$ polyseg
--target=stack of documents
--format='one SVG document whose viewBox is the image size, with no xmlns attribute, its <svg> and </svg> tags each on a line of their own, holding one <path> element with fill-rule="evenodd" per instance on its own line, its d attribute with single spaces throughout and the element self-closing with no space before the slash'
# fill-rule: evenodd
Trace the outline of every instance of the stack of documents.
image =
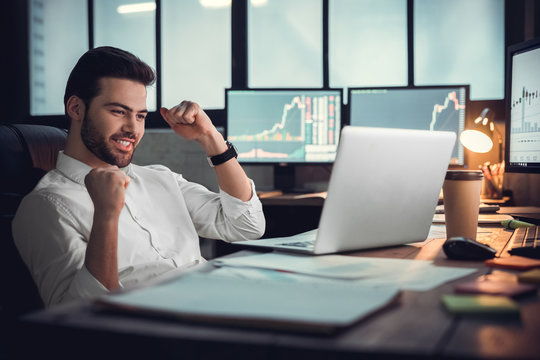
<svg viewBox="0 0 540 360">
<path fill-rule="evenodd" d="M 480 213 L 478 219 L 478 223 L 481 224 L 496 224 L 500 225 L 502 220 L 511 220 L 514 218 L 510 215 L 506 214 L 484 214 Z M 434 214 L 433 221 L 433 223 L 445 223 L 445 215 L 443 214 Z"/>
<path fill-rule="evenodd" d="M 393 303 L 402 289 L 427 290 L 446 282 L 473 273 L 476 269 L 436 267 L 429 261 L 354 257 L 337 255 L 314 256 L 268 253 L 217 259 L 211 263 L 217 267 L 207 272 L 191 272 L 160 284 L 100 298 L 98 303 L 109 308 L 128 310 L 137 313 L 151 314 L 191 321 L 320 333 L 331 333 L 338 329 L 349 326 L 388 305 Z"/>
<path fill-rule="evenodd" d="M 348 326 L 386 305 L 390 304 L 399 293 L 398 289 L 388 287 L 374 290 L 370 288 L 350 287 L 339 284 L 290 283 L 216 276 L 211 274 L 190 273 L 168 282 L 159 285 L 101 298 L 98 303 L 106 306 L 138 313 L 151 314 L 190 321 L 253 327 L 259 327 L 318 333 L 331 333 L 338 329 Z"/>
</svg>

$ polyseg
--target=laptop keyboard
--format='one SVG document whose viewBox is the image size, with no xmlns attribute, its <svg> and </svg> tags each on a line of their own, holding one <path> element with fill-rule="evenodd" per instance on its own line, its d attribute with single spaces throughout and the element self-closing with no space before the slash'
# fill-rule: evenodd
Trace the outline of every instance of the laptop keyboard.
<svg viewBox="0 0 540 360">
<path fill-rule="evenodd" d="M 302 241 L 288 242 L 280 244 L 278 245 L 287 246 L 297 247 L 306 248 L 312 247 L 315 245 L 315 241 L 313 240 L 305 240 L 307 241 Z"/>
<path fill-rule="evenodd" d="M 511 248 L 508 252 L 513 255 L 523 256 L 531 258 L 540 259 L 540 226 L 536 226 L 532 227 L 524 227 L 515 229 L 513 235 L 511 246 Z"/>
</svg>

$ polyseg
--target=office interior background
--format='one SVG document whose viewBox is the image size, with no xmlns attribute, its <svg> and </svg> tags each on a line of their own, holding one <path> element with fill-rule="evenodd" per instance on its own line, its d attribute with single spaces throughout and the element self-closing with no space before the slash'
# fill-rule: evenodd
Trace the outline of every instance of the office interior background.
<svg viewBox="0 0 540 360">
<path fill-rule="evenodd" d="M 155 110 L 162 106 L 171 107 L 186 98 L 200 103 L 220 129 L 226 129 L 225 89 L 278 88 L 341 88 L 360 87 L 470 84 L 467 125 L 487 107 L 494 111 L 497 126 L 504 135 L 505 107 L 505 53 L 507 46 L 540 36 L 540 0 L 179 0 L 4 0 L 2 14 L 2 123 L 44 124 L 68 128 L 62 101 L 66 80 L 77 59 L 89 48 L 105 45 L 117 46 L 133 52 L 157 70 L 159 80 L 148 92 L 148 109 L 147 132 L 134 158 L 137 164 L 161 163 L 193 180 L 215 190 L 217 185 L 203 153 L 198 146 L 180 139 L 170 131 Z M 540 205 L 540 174 L 505 174 L 504 190 L 512 194 L 512 205 Z M 296 167 L 296 181 L 302 186 L 315 190 L 325 190 L 332 165 L 304 165 Z M 262 165 L 245 165 L 246 171 L 260 189 L 271 189 L 274 167 Z M 465 153 L 465 165 L 472 170 L 487 161 L 497 161 L 499 148 L 495 147 L 487 154 Z M 142 7 L 132 13 L 134 3 Z M 348 108 L 345 95 L 344 112 Z"/>
</svg>

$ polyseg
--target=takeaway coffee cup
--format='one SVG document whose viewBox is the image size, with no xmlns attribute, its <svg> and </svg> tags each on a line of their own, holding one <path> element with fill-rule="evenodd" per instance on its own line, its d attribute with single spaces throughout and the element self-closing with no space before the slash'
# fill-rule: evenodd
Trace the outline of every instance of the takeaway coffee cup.
<svg viewBox="0 0 540 360">
<path fill-rule="evenodd" d="M 459 236 L 476 239 L 482 182 L 483 175 L 480 170 L 448 170 L 444 181 L 443 190 L 444 208 L 447 238 Z"/>
</svg>

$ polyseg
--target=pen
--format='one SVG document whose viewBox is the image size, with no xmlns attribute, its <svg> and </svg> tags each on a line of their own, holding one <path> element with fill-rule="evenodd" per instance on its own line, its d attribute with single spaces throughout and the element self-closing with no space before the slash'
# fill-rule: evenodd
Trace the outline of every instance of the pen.
<svg viewBox="0 0 540 360">
<path fill-rule="evenodd" d="M 494 192 L 497 196 L 501 194 L 501 190 L 499 186 L 498 181 L 499 177 L 497 176 L 493 176 L 493 172 L 495 171 L 493 165 L 491 165 L 487 161 L 481 169 L 485 179 L 491 190 L 490 192 Z"/>
<path fill-rule="evenodd" d="M 536 225 L 527 222 L 515 220 L 502 220 L 501 223 L 505 228 L 510 228 L 514 229 L 524 227 L 533 227 Z"/>
</svg>

